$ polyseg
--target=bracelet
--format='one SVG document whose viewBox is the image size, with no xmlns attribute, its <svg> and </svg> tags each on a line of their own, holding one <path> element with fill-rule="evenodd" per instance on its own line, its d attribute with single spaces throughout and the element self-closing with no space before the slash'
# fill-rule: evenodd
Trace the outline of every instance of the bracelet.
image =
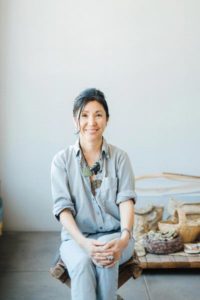
<svg viewBox="0 0 200 300">
<path fill-rule="evenodd" d="M 133 238 L 132 232 L 127 228 L 124 228 L 121 230 L 121 234 L 125 231 L 129 233 L 129 239 Z"/>
</svg>

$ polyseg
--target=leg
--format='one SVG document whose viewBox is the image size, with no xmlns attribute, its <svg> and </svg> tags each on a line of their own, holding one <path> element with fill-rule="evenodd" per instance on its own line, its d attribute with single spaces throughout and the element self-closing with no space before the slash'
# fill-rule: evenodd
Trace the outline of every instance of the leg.
<svg viewBox="0 0 200 300">
<path fill-rule="evenodd" d="M 120 262 L 115 264 L 116 265 L 111 268 L 106 268 L 96 267 L 97 277 L 97 299 L 100 300 L 116 300 L 117 298 L 118 281 L 119 265 L 125 262 L 130 259 L 133 253 L 134 247 L 134 241 L 130 240 L 128 245 L 124 250 L 121 256 Z M 99 240 L 106 242 L 120 237 L 120 233 L 111 233 L 113 234 L 109 234 L 98 237 L 98 241 Z"/>
<path fill-rule="evenodd" d="M 84 251 L 76 242 L 72 240 L 68 240 L 61 243 L 60 251 L 61 257 L 66 266 L 70 276 L 71 280 L 71 292 L 72 300 L 86 300 L 84 299 L 96 300 L 96 273 L 94 265 L 89 257 Z"/>
</svg>

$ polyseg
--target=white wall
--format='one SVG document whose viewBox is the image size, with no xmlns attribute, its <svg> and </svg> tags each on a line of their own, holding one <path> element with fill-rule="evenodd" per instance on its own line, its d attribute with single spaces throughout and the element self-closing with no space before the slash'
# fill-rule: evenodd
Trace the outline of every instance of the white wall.
<svg viewBox="0 0 200 300">
<path fill-rule="evenodd" d="M 199 100 L 200 92 L 199 78 L 200 74 L 200 2 L 196 0 L 170 0 L 166 1 L 154 0 L 70 0 L 0 0 L 0 60 L 1 108 L 0 113 L 1 121 L 1 146 L 0 150 L 2 190 L 5 212 L 5 230 L 56 230 L 59 226 L 53 217 L 51 211 L 52 205 L 49 174 L 51 159 L 58 150 L 74 142 L 75 138 L 72 120 L 72 106 L 74 97 L 85 87 L 97 87 L 105 92 L 110 107 L 111 117 L 106 136 L 110 142 L 123 148 L 129 153 L 136 175 L 153 172 L 170 171 L 196 174 L 200 174 L 200 104 Z"/>
</svg>

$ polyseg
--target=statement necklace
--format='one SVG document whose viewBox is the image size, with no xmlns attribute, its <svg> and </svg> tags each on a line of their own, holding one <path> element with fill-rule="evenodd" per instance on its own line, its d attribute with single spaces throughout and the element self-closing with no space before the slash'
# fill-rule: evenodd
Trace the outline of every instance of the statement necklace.
<svg viewBox="0 0 200 300">
<path fill-rule="evenodd" d="M 101 169 L 101 166 L 99 161 L 95 162 L 95 164 L 91 167 L 89 167 L 85 159 L 85 165 L 86 166 L 82 167 L 82 173 L 84 177 L 90 177 L 94 175 L 97 175 Z M 95 177 L 95 179 L 90 181 L 91 185 L 92 194 L 95 195 L 96 193 L 96 189 L 97 189 L 101 186 L 102 180 L 100 179 L 96 179 Z"/>
<path fill-rule="evenodd" d="M 87 165 L 83 167 L 82 171 L 84 176 L 87 177 L 91 177 L 92 175 L 96 175 L 100 170 L 100 164 L 98 160 L 92 167 L 90 167 Z"/>
</svg>

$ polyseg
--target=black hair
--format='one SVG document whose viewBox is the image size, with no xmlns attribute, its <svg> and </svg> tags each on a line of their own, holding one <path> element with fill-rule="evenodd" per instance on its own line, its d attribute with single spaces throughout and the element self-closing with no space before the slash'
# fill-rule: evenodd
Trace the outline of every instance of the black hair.
<svg viewBox="0 0 200 300">
<path fill-rule="evenodd" d="M 92 101 L 96 101 L 103 106 L 104 110 L 105 110 L 107 119 L 109 118 L 109 111 L 107 103 L 103 92 L 94 88 L 90 88 L 81 92 L 75 99 L 73 109 L 73 115 L 75 118 L 76 116 L 78 120 L 80 119 L 80 115 L 83 109 L 86 105 L 88 103 Z M 78 117 L 77 115 L 78 113 Z"/>
</svg>

